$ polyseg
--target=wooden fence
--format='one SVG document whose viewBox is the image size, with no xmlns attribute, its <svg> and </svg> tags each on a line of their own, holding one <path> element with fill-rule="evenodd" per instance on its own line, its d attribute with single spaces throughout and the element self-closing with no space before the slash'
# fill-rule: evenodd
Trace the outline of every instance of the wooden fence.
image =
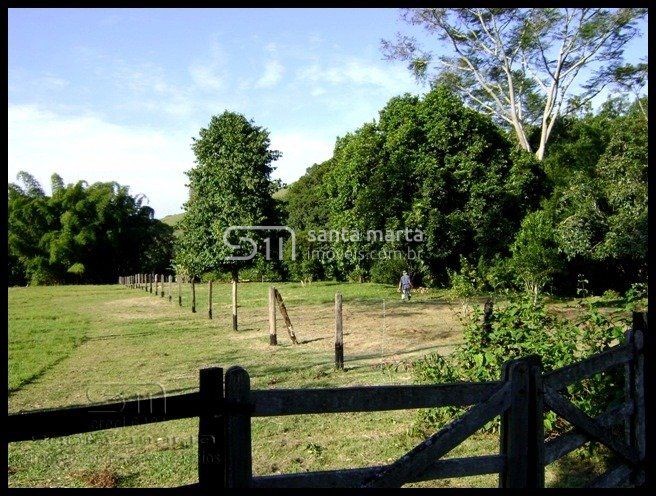
<svg viewBox="0 0 656 496">
<path fill-rule="evenodd" d="M 654 417 L 647 396 L 653 389 L 653 370 L 647 357 L 655 350 L 654 337 L 647 332 L 647 313 L 634 313 L 632 329 L 628 331 L 626 342 L 572 365 L 543 374 L 540 357 L 532 356 L 507 362 L 499 381 L 478 383 L 297 389 L 251 390 L 249 374 L 240 366 L 229 367 L 224 376 L 222 368 L 200 369 L 199 392 L 56 410 L 45 410 L 9 415 L 9 442 L 41 439 L 120 427 L 194 417 L 199 417 L 198 446 L 198 483 L 187 487 L 214 489 L 230 487 L 397 487 L 412 482 L 486 474 L 498 474 L 500 488 L 538 488 L 544 486 L 545 467 L 590 441 L 602 443 L 616 455 L 617 465 L 588 484 L 592 487 L 614 487 L 624 485 L 654 487 L 654 445 L 651 440 L 646 419 Z M 256 476 L 252 476 L 251 417 L 359 412 L 441 407 L 445 406 L 470 406 L 467 411 L 391 464 L 361 468 Z M 575 405 L 565 395 L 568 385 L 616 367 L 624 367 L 624 400 L 593 419 Z M 441 458 L 497 416 L 501 417 L 499 454 L 447 459 Z M 544 440 L 543 415 L 550 409 L 573 426 L 571 430 L 549 440 Z M 622 424 L 623 435 L 615 435 L 610 428 Z"/>
</svg>

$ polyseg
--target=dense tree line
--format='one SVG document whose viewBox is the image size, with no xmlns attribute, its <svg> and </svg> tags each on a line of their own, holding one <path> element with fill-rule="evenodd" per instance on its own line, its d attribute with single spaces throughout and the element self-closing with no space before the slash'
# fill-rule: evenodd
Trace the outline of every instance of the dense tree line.
<svg viewBox="0 0 656 496">
<path fill-rule="evenodd" d="M 19 173 L 20 185 L 9 183 L 9 284 L 52 284 L 78 282 L 112 282 L 123 273 L 175 270 L 189 275 L 234 278 L 329 279 L 394 283 L 402 269 L 410 269 L 416 284 L 454 287 L 466 292 L 522 287 L 535 295 L 546 288 L 559 294 L 574 293 L 579 282 L 585 279 L 589 290 L 625 289 L 634 282 L 647 282 L 647 140 L 646 97 L 629 104 L 621 98 L 609 99 L 598 112 L 581 111 L 558 120 L 542 161 L 518 145 L 512 130 L 503 128 L 486 115 L 466 106 L 462 99 L 446 85 L 437 85 L 422 97 L 407 94 L 392 98 L 379 113 L 379 118 L 337 139 L 331 159 L 311 166 L 299 180 L 284 189 L 269 176 L 280 153 L 270 148 L 268 131 L 232 111 L 213 117 L 193 144 L 197 165 L 189 171 L 190 195 L 174 249 L 173 229 L 153 218 L 154 211 L 118 183 L 65 184 L 56 173 L 52 178 L 52 193 L 49 197 L 28 173 Z M 226 228 L 241 225 L 288 225 L 296 234 L 296 260 L 291 259 L 287 242 L 285 259 L 280 262 L 272 233 L 232 231 L 225 239 Z M 254 259 L 228 260 L 227 256 L 251 253 L 254 242 L 259 252 Z M 526 134 L 530 143 L 539 143 L 541 130 L 536 126 Z M 320 236 L 324 232 L 347 233 L 334 239 Z M 370 231 L 385 233 L 385 237 L 365 237 Z M 269 262 L 263 259 L 265 245 L 271 256 Z M 408 230 L 411 236 L 387 235 Z"/>
<path fill-rule="evenodd" d="M 173 247 L 172 228 L 155 219 L 153 209 L 143 204 L 143 195 L 131 196 L 127 187 L 114 182 L 88 184 L 84 181 L 66 185 L 58 174 L 53 174 L 51 182 L 52 193 L 49 197 L 38 182 L 29 173 L 21 172 L 18 176 L 20 184 L 8 183 L 8 255 L 9 285 L 81 283 L 114 283 L 119 275 L 140 272 L 162 272 L 169 270 Z"/>
<path fill-rule="evenodd" d="M 609 100 L 596 114 L 588 110 L 562 119 L 553 130 L 551 143 L 542 161 L 517 146 L 513 133 L 498 126 L 488 117 L 465 106 L 459 97 L 440 84 L 422 98 L 406 95 L 391 99 L 375 121 L 337 140 L 332 159 L 310 167 L 302 178 L 290 186 L 286 197 L 287 223 L 296 229 L 302 244 L 297 261 L 286 264 L 291 278 L 327 278 L 392 282 L 403 268 L 410 268 L 419 282 L 438 285 L 465 284 L 477 291 L 521 286 L 535 293 L 547 287 L 558 292 L 575 292 L 577 281 L 585 276 L 591 289 L 625 289 L 630 283 L 646 280 L 647 240 L 647 121 L 641 111 L 647 100 L 629 105 L 621 99 Z M 318 229 L 394 230 L 406 227 L 422 229 L 424 241 L 308 240 L 308 233 Z M 396 250 L 407 253 L 409 248 L 418 256 L 412 259 L 344 257 L 347 252 L 365 253 Z M 528 135 L 533 142 L 540 141 L 540 128 L 534 127 Z M 329 258 L 316 257 L 318 252 L 332 254 Z"/>
</svg>

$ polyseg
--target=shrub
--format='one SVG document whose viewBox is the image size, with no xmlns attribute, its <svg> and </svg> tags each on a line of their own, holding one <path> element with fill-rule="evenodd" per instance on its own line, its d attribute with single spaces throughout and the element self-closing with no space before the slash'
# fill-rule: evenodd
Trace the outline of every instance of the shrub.
<svg viewBox="0 0 656 496">
<path fill-rule="evenodd" d="M 621 297 L 620 293 L 615 290 L 609 289 L 605 291 L 604 292 L 601 297 L 603 301 L 613 301 L 621 299 Z"/>
<path fill-rule="evenodd" d="M 375 283 L 397 285 L 403 271 L 408 269 L 408 264 L 406 260 L 399 258 L 381 258 L 372 266 L 370 273 L 371 281 Z"/>
<path fill-rule="evenodd" d="M 482 319 L 482 308 L 477 308 L 463 319 L 465 341 L 448 356 L 432 353 L 414 363 L 413 368 L 416 381 L 420 383 L 432 383 L 462 381 L 488 381 L 499 380 L 503 364 L 509 360 L 535 354 L 541 356 L 544 370 L 550 371 L 570 364 L 608 348 L 615 342 L 623 339 L 624 322 L 611 320 L 592 307 L 588 308 L 586 314 L 576 323 L 548 313 L 540 299 L 535 305 L 530 295 L 523 294 L 512 298 L 506 305 L 494 307 L 491 317 L 491 332 L 486 334 Z M 590 415 L 598 415 L 624 391 L 621 387 L 615 387 L 623 381 L 620 371 L 613 370 L 569 386 L 566 391 L 571 400 Z M 438 428 L 451 421 L 454 416 L 464 410 L 458 406 L 421 411 L 418 428 Z M 545 416 L 545 430 L 550 430 L 555 426 L 555 415 L 551 412 Z M 498 423 L 491 422 L 486 426 L 486 430 L 496 430 Z"/>
<path fill-rule="evenodd" d="M 461 267 L 459 272 L 452 271 L 448 271 L 451 290 L 456 296 L 463 297 L 469 297 L 475 295 L 480 288 L 483 282 L 476 269 L 467 259 L 460 255 L 460 263 Z"/>
<path fill-rule="evenodd" d="M 647 297 L 648 288 L 646 283 L 634 283 L 625 293 L 624 297 L 625 303 L 624 302 L 625 309 L 633 311 L 639 306 L 641 300 Z"/>
</svg>

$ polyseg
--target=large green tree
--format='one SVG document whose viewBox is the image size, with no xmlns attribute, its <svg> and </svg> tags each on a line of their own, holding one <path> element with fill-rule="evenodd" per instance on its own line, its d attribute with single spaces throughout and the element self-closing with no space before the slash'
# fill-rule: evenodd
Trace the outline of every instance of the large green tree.
<svg viewBox="0 0 656 496">
<path fill-rule="evenodd" d="M 333 157 L 322 171 L 318 185 L 313 185 L 308 178 L 301 181 L 307 188 L 289 188 L 288 203 L 293 209 L 289 217 L 292 227 L 312 225 L 321 222 L 317 228 L 345 232 L 346 236 L 330 243 L 315 242 L 314 247 L 331 252 L 332 259 L 322 261 L 325 274 L 333 277 L 359 279 L 375 273 L 378 279 L 392 279 L 388 272 L 403 266 L 434 281 L 446 281 L 447 270 L 459 268 L 461 254 L 475 260 L 490 260 L 496 254 L 506 252 L 524 214 L 537 206 L 541 196 L 541 172 L 532 155 L 515 150 L 503 131 L 487 117 L 463 105 L 458 96 L 444 86 L 438 86 L 422 98 L 408 95 L 392 98 L 380 113 L 380 121 L 367 124 L 337 140 Z M 367 236 L 368 231 L 395 232 L 407 229 L 413 234 L 383 239 Z M 393 262 L 379 258 L 385 251 L 393 256 L 409 255 L 405 261 Z M 320 205 L 325 214 L 305 223 L 316 205 Z M 315 196 L 319 201 L 315 205 L 305 204 L 307 215 L 303 214 L 304 203 Z M 416 228 L 424 233 L 421 240 L 415 239 Z"/>
<path fill-rule="evenodd" d="M 438 56 L 438 67 L 432 66 L 433 52 L 422 49 L 413 37 L 399 35 L 395 42 L 383 41 L 383 49 L 388 57 L 408 61 L 410 69 L 419 77 L 446 82 L 458 91 L 467 103 L 512 128 L 519 144 L 523 149 L 534 152 L 537 159 L 542 161 L 552 130 L 559 117 L 569 113 L 596 95 L 611 80 L 601 75 L 612 73 L 620 66 L 625 44 L 637 33 L 637 21 L 646 15 L 646 9 L 627 8 L 615 9 L 592 8 L 416 8 L 404 11 L 404 19 L 411 24 L 420 26 L 445 44 L 450 54 Z M 532 125 L 541 129 L 538 143 L 534 148 L 527 138 Z M 587 90 L 578 93 L 573 89 L 581 82 Z M 585 81 L 578 76 L 587 73 L 592 75 Z"/>
<path fill-rule="evenodd" d="M 251 251 L 251 245 L 239 238 L 247 236 L 257 244 L 267 235 L 260 231 L 231 230 L 226 238 L 229 244 L 242 247 L 235 250 L 223 241 L 227 229 L 233 226 L 253 226 L 272 225 L 276 223 L 276 208 L 272 196 L 273 184 L 270 179 L 272 164 L 280 155 L 279 151 L 271 150 L 268 131 L 255 125 L 242 115 L 226 111 L 221 114 L 212 117 L 208 126 L 200 130 L 198 138 L 194 138 L 192 146 L 196 159 L 196 165 L 188 172 L 190 193 L 188 201 L 184 204 L 185 214 L 179 226 L 181 230 L 176 258 L 176 263 L 194 277 L 207 271 L 226 270 L 237 280 L 239 269 L 253 264 L 251 260 L 230 260 L 234 256 L 247 256 Z"/>
<path fill-rule="evenodd" d="M 10 264 L 11 283 L 30 282 L 34 284 L 46 284 L 76 282 L 114 282 L 117 276 L 137 272 L 164 271 L 168 269 L 172 255 L 172 229 L 154 218 L 154 210 L 142 204 L 143 197 L 129 195 L 129 188 L 114 182 L 88 184 L 84 181 L 66 185 L 57 173 L 52 176 L 52 194 L 48 197 L 36 180 L 25 171 L 17 176 L 22 185 L 10 183 L 8 188 L 9 226 L 8 244 Z"/>
</svg>

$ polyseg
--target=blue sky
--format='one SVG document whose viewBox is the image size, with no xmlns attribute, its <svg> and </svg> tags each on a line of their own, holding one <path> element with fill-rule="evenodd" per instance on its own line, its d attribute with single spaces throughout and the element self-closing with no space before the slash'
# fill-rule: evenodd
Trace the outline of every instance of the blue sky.
<svg viewBox="0 0 656 496">
<path fill-rule="evenodd" d="M 56 170 L 66 182 L 112 180 L 131 186 L 132 193 L 145 193 L 157 217 L 180 212 L 187 195 L 185 171 L 193 166 L 191 140 L 212 116 L 227 109 L 239 112 L 270 131 L 273 147 L 284 152 L 273 175 L 289 183 L 302 175 L 308 166 L 331 157 L 335 138 L 374 118 L 390 97 L 405 92 L 422 93 L 427 89 L 415 82 L 402 62 L 384 61 L 379 48 L 381 38 L 393 38 L 396 31 L 411 32 L 394 9 L 9 9 L 9 133 L 8 176 L 12 182 L 19 170 L 28 170 L 48 189 L 50 175 Z M 627 59 L 635 60 L 647 54 L 646 35 L 630 44 Z"/>
</svg>

